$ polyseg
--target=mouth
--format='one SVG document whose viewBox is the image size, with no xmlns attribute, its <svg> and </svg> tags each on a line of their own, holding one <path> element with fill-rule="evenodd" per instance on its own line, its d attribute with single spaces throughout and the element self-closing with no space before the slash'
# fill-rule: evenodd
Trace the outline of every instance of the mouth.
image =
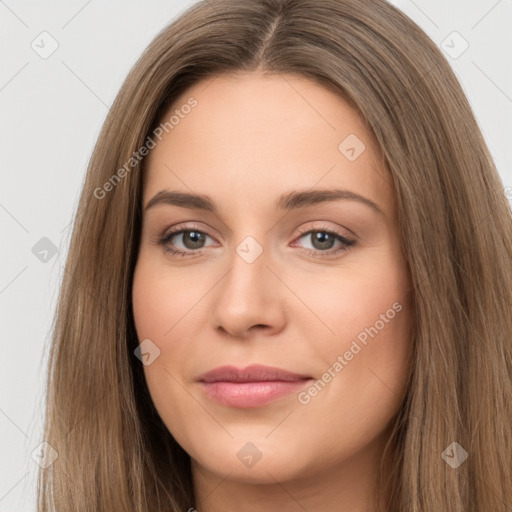
<svg viewBox="0 0 512 512">
<path fill-rule="evenodd" d="M 311 376 L 298 374 L 279 368 L 260 365 L 252 365 L 240 370 L 233 366 L 223 366 L 210 371 L 200 376 L 198 381 L 206 395 L 213 400 L 223 405 L 240 408 L 252 408 L 262 406 L 284 396 L 300 390 L 313 380 Z"/>
</svg>

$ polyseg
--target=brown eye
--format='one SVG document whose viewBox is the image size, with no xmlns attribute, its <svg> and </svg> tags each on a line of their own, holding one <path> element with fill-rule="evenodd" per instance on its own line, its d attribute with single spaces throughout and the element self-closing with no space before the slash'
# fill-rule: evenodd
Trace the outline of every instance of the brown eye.
<svg viewBox="0 0 512 512">
<path fill-rule="evenodd" d="M 206 235 L 202 232 L 189 230 L 185 230 L 173 235 L 174 236 L 182 235 L 182 241 L 185 247 L 192 250 L 202 248 L 203 244 L 204 244 Z"/>
<path fill-rule="evenodd" d="M 303 247 L 312 254 L 317 255 L 330 255 L 341 251 L 348 250 L 350 246 L 355 245 L 355 241 L 346 238 L 339 233 L 326 229 L 320 229 L 314 230 L 315 229 L 303 232 L 299 239 L 309 240 L 312 247 Z M 336 242 L 339 242 L 339 247 L 334 248 Z"/>
<path fill-rule="evenodd" d="M 185 256 L 193 255 L 201 252 L 201 249 L 205 248 L 206 239 L 211 237 L 199 229 L 192 228 L 188 229 L 176 229 L 164 236 L 159 241 L 160 245 L 164 246 L 165 251 L 173 254 Z"/>
<path fill-rule="evenodd" d="M 331 249 L 336 241 L 336 238 L 331 234 L 327 232 L 321 231 L 312 231 L 310 235 L 313 247 L 319 250 L 326 250 Z"/>
</svg>

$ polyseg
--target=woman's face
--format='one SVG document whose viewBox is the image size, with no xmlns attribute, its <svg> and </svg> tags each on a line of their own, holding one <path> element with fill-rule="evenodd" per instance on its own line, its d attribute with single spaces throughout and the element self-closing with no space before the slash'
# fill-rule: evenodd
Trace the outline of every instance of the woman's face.
<svg viewBox="0 0 512 512">
<path fill-rule="evenodd" d="M 308 79 L 285 75 L 245 74 L 220 76 L 197 83 L 180 96 L 164 118 L 176 115 L 147 157 L 143 195 L 143 227 L 133 286 L 133 308 L 138 339 L 143 343 L 144 372 L 154 405 L 172 435 L 191 457 L 194 472 L 243 482 L 274 483 L 350 468 L 353 477 L 375 463 L 389 432 L 390 422 L 404 394 L 409 366 L 412 309 L 406 265 L 400 246 L 393 189 L 373 137 L 354 110 L 335 93 Z M 264 365 L 281 371 L 242 372 L 250 365 Z M 235 368 L 207 379 L 204 374 L 225 365 Z"/>
</svg>

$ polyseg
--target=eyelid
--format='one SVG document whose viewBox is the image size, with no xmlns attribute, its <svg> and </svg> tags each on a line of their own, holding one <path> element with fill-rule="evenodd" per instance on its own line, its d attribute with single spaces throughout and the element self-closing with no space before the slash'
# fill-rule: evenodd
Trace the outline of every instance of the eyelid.
<svg viewBox="0 0 512 512">
<path fill-rule="evenodd" d="M 204 234 L 214 240 L 216 238 L 209 234 L 208 230 L 205 229 L 200 226 L 195 224 L 187 225 L 182 225 L 186 223 L 181 223 L 174 226 L 165 231 L 161 235 L 157 235 L 155 242 L 161 242 L 169 238 L 174 235 L 180 234 L 184 232 L 193 231 L 197 231 Z M 198 252 L 200 249 L 199 250 L 194 252 Z"/>
<path fill-rule="evenodd" d="M 184 231 L 199 231 L 214 239 L 214 237 L 208 233 L 208 229 L 205 229 L 192 221 L 192 224 L 187 225 L 187 221 L 175 225 L 170 228 L 165 230 L 162 234 L 157 236 L 155 241 L 159 241 L 160 239 L 169 237 L 171 234 L 175 234 Z M 340 228 L 332 228 L 324 224 L 320 226 L 314 226 L 308 225 L 307 227 L 301 226 L 298 229 L 298 235 L 294 239 L 298 238 L 313 231 L 327 231 L 340 236 L 338 232 Z M 353 231 L 343 227 L 343 228 L 347 233 L 342 235 L 344 238 L 351 237 L 358 238 Z M 322 223 L 326 221 L 318 221 Z"/>
<path fill-rule="evenodd" d="M 197 223 L 193 221 L 189 222 L 185 221 L 172 226 L 162 231 L 160 237 L 166 237 L 177 232 L 186 231 L 199 231 L 208 235 L 213 238 L 209 233 L 211 228 L 208 225 L 206 228 L 200 225 L 202 223 Z"/>
<path fill-rule="evenodd" d="M 325 221 L 316 221 L 319 222 L 324 222 L 321 226 L 316 225 L 312 226 L 308 225 L 307 227 L 302 227 L 302 226 L 298 228 L 299 236 L 309 233 L 313 231 L 326 231 L 334 233 L 334 234 L 343 236 L 345 238 L 351 238 L 358 239 L 357 235 L 352 231 L 346 228 L 339 226 L 334 228 L 329 226 L 325 224 Z M 343 230 L 347 233 L 338 233 Z"/>
</svg>

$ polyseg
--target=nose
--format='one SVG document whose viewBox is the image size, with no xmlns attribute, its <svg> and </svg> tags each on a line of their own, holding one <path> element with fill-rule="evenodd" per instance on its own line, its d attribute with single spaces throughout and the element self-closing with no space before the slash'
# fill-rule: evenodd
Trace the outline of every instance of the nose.
<svg viewBox="0 0 512 512">
<path fill-rule="evenodd" d="M 231 269 L 216 288 L 217 292 L 214 302 L 213 320 L 215 328 L 229 334 L 233 337 L 247 339 L 256 334 L 274 335 L 282 330 L 286 324 L 285 305 L 286 295 L 284 286 L 276 276 L 276 270 L 269 268 L 270 263 L 267 252 L 265 250 L 252 262 L 247 261 L 235 251 L 231 260 Z"/>
</svg>

